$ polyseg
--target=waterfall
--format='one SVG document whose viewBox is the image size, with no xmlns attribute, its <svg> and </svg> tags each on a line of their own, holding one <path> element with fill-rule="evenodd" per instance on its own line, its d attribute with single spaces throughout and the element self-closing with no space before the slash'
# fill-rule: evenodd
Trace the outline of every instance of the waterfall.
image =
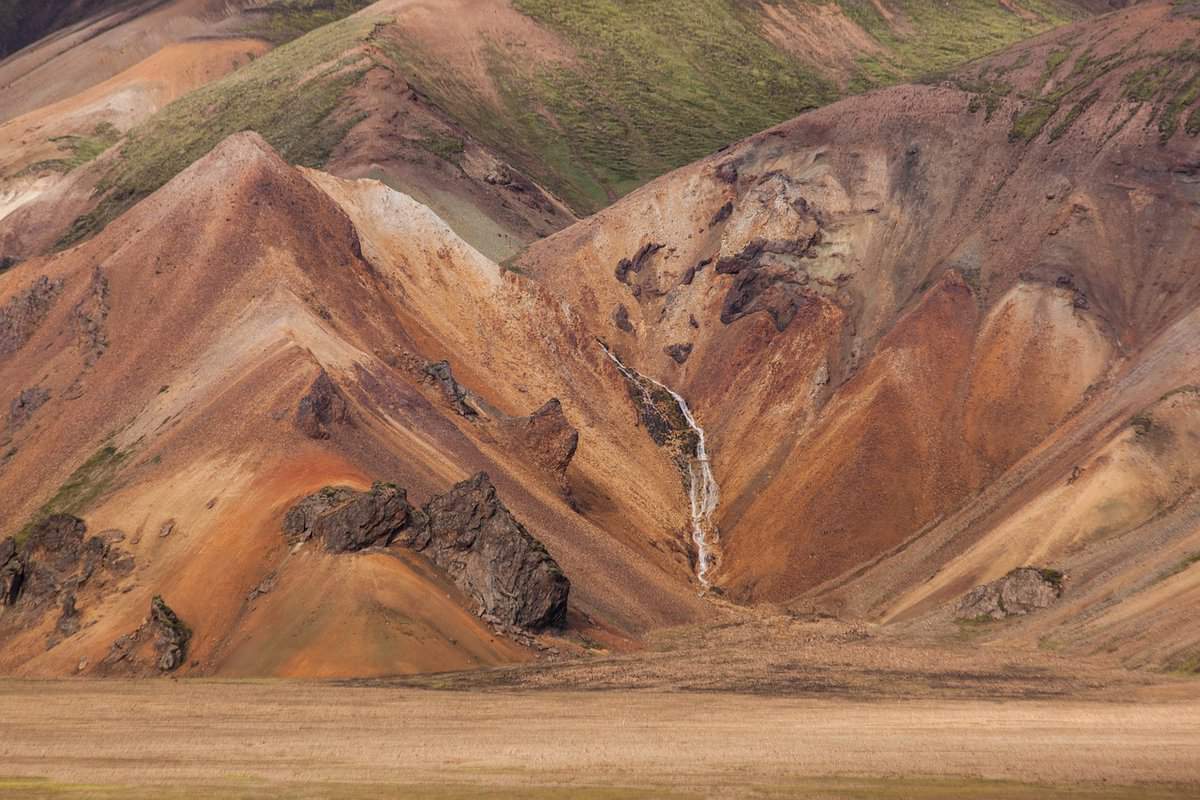
<svg viewBox="0 0 1200 800">
<path fill-rule="evenodd" d="M 687 423 L 698 439 L 694 453 L 689 454 L 688 468 L 690 513 L 692 526 L 692 538 L 697 554 L 697 579 L 706 590 L 710 585 L 709 575 L 715 564 L 715 552 L 718 536 L 713 517 L 719 501 L 719 487 L 713 475 L 703 428 L 699 425 L 685 399 L 675 391 L 653 378 L 645 376 L 626 366 L 604 343 L 600 342 L 601 348 L 627 379 L 640 388 L 645 403 L 652 404 L 652 399 L 642 380 L 650 382 L 667 392 L 674 400 Z"/>
</svg>

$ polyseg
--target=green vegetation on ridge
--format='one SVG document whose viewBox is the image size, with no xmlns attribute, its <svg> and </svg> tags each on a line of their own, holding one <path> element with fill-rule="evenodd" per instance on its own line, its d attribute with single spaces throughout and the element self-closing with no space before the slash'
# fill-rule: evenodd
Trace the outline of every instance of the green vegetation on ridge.
<svg viewBox="0 0 1200 800">
<path fill-rule="evenodd" d="M 290 163 L 320 167 L 357 118 L 340 119 L 335 113 L 349 88 L 356 84 L 372 63 L 366 55 L 351 53 L 368 35 L 373 24 L 352 18 L 322 28 L 279 48 L 221 80 L 200 88 L 171 104 L 129 134 L 118 159 L 96 188 L 102 200 L 92 212 L 79 218 L 58 243 L 63 248 L 95 234 L 124 211 L 168 182 L 230 135 L 247 130 L 257 131 Z"/>
</svg>

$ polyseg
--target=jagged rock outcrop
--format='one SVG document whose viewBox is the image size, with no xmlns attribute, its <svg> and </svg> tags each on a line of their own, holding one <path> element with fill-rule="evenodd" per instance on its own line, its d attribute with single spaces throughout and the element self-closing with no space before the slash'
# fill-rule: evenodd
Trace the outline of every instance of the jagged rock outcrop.
<svg viewBox="0 0 1200 800">
<path fill-rule="evenodd" d="M 663 244 L 650 242 L 642 246 L 632 258 L 624 258 L 620 260 L 615 269 L 615 276 L 618 281 L 626 284 L 630 283 L 629 273 L 640 273 L 651 257 L 664 248 Z"/>
<path fill-rule="evenodd" d="M 165 602 L 161 596 L 155 596 L 151 603 L 150 626 L 153 637 L 155 651 L 158 657 L 157 666 L 160 671 L 172 671 L 181 666 L 186 658 L 188 645 L 192 635 L 190 629 Z"/>
<path fill-rule="evenodd" d="M 50 399 L 50 393 L 42 387 L 32 387 L 22 390 L 10 404 L 8 419 L 8 425 L 10 429 L 17 429 L 26 423 L 38 409 Z"/>
<path fill-rule="evenodd" d="M 408 504 L 404 490 L 389 484 L 376 483 L 369 492 L 358 492 L 345 487 L 329 487 L 300 501 L 286 515 L 283 528 L 290 542 L 302 542 L 312 538 L 321 539 L 330 552 L 346 552 L 373 546 L 384 547 L 394 543 L 422 553 L 445 572 L 478 605 L 480 616 L 502 626 L 536 630 L 564 624 L 570 583 L 549 553 L 505 507 L 486 473 L 481 473 L 434 498 L 419 512 Z"/>
<path fill-rule="evenodd" d="M 448 573 L 465 592 L 478 602 L 484 615 L 501 623 L 535 630 L 564 624 L 566 616 L 569 581 L 541 543 L 516 520 L 500 500 L 487 474 L 482 472 L 454 486 L 447 494 L 432 499 L 424 508 L 424 526 L 411 545 Z"/>
<path fill-rule="evenodd" d="M 690 343 L 677 343 L 665 347 L 664 352 L 678 364 L 682 365 L 687 361 L 691 354 L 694 346 Z"/>
<path fill-rule="evenodd" d="M 568 421 L 557 398 L 553 398 L 529 416 L 511 418 L 501 422 L 500 426 L 529 456 L 530 460 L 540 468 L 555 476 L 564 492 L 569 494 L 565 473 L 578 447 L 579 433 Z"/>
<path fill-rule="evenodd" d="M 469 418 L 478 416 L 478 410 L 470 404 L 469 394 L 465 388 L 455 380 L 449 362 L 444 360 L 426 366 L 424 372 L 428 379 L 441 388 L 446 399 L 454 410 L 461 416 Z"/>
<path fill-rule="evenodd" d="M 998 620 L 1013 616 L 1021 616 L 1036 610 L 1048 607 L 1060 597 L 1062 592 L 1063 575 L 1057 571 L 1030 567 L 1019 567 L 1001 578 L 973 589 L 961 600 L 956 612 L 956 618 L 970 620 L 987 619 Z"/>
<path fill-rule="evenodd" d="M 304 500 L 290 511 L 285 519 L 285 532 L 292 541 L 319 538 L 328 552 L 352 552 L 374 546 L 385 547 L 393 542 L 409 525 L 412 510 L 404 490 L 390 484 L 376 483 L 368 492 L 359 492 L 343 487 L 328 488 Z"/>
<path fill-rule="evenodd" d="M 66 514 L 56 514 L 48 517 L 33 526 L 23 545 L 19 547 L 11 537 L 0 544 L 0 597 L 5 605 L 14 606 L 17 613 L 16 622 L 20 627 L 35 624 L 50 608 L 60 607 L 66 619 L 77 617 L 76 593 L 99 577 L 101 585 L 109 579 L 126 575 L 133 570 L 133 558 L 116 547 L 111 537 L 105 535 L 86 537 L 86 526 L 82 519 Z"/>
<path fill-rule="evenodd" d="M 0 308 L 0 357 L 11 354 L 23 346 L 46 316 L 62 289 L 62 280 L 51 280 L 48 276 L 42 275 L 27 288 L 16 295 Z"/>
<path fill-rule="evenodd" d="M 24 576 L 24 567 L 19 555 L 15 539 L 10 537 L 0 541 L 0 606 L 10 606 L 15 603 L 21 589 Z"/>
<path fill-rule="evenodd" d="M 296 426 L 309 437 L 315 439 L 326 439 L 331 437 L 331 426 L 349 424 L 350 418 L 349 405 L 335 384 L 326 372 L 322 369 L 304 397 L 300 401 L 296 416 Z"/>
<path fill-rule="evenodd" d="M 162 672 L 173 672 L 185 663 L 193 632 L 158 594 L 151 599 L 149 615 L 134 632 L 119 637 L 113 644 L 99 667 L 102 674 L 124 673 L 131 674 L 143 674 L 150 670 Z"/>
</svg>

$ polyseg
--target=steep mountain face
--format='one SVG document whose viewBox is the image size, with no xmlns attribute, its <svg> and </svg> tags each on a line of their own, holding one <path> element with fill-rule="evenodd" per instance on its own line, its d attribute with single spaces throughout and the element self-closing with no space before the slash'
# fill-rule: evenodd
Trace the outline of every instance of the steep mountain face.
<svg viewBox="0 0 1200 800">
<path fill-rule="evenodd" d="M 352 18 L 324 26 L 220 82 L 203 88 L 137 127 L 106 160 L 39 204 L 24 187 L 25 218 L 0 222 L 6 256 L 27 257 L 86 239 L 236 131 L 255 129 L 291 163 L 323 168 L 335 175 L 379 179 L 428 205 L 474 246 L 496 260 L 508 259 L 524 246 L 603 206 L 646 181 L 728 143 L 843 95 L 953 66 L 1089 12 L 1074 2 L 891 2 L 788 2 L 548 3 L 537 0 L 448 0 L 434 4 L 409 0 L 276 0 L 270 3 L 206 4 L 176 0 L 134 18 L 106 36 L 187 30 L 181 20 L 209 14 L 206 35 L 256 36 L 259 48 L 362 7 Z M 33 71 L 22 77 L 30 94 Z M 92 137 L 92 127 L 70 133 Z M 35 106 L 24 96 L 21 111 Z"/>
<path fill-rule="evenodd" d="M 1033 40 L 939 84 L 891 89 L 815 111 L 650 184 L 604 212 L 528 249 L 516 264 L 572 304 L 626 361 L 683 393 L 706 428 L 722 499 L 717 516 L 724 557 L 716 582 L 741 601 L 804 599 L 842 613 L 908 620 L 1028 562 L 1091 578 L 1086 595 L 1057 612 L 1083 646 L 1097 648 L 1111 629 L 1093 618 L 1100 607 L 1129 634 L 1151 614 L 1184 614 L 1196 575 L 1167 576 L 1200 542 L 1185 510 L 1191 487 L 1190 436 L 1195 314 L 1200 291 L 1192 254 L 1200 227 L 1196 174 L 1200 145 L 1188 121 L 1200 113 L 1195 50 L 1200 20 L 1185 4 L 1146 4 Z M 1195 649 L 1200 632 L 1183 625 L 1159 649 L 1164 662 Z"/>
</svg>

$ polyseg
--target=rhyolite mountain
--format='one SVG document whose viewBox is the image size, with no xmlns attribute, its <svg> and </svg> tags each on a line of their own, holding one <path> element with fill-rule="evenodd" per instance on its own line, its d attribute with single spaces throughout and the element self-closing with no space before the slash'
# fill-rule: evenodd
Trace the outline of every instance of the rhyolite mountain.
<svg viewBox="0 0 1200 800">
<path fill-rule="evenodd" d="M 205 128 L 177 151 L 195 159 L 123 185 L 137 150 L 236 83 L 252 97 L 260 75 L 291 76 L 288 59 L 353 30 L 386 5 L 396 22 L 370 22 L 367 37 L 395 35 L 408 4 L 384 2 L 281 47 L 165 108 L 98 161 L 120 201 L 75 245 L 24 260 L 0 274 L 0 400 L 8 410 L 0 444 L 0 590 L 0 670 L 13 674 L 177 674 L 340 676 L 460 669 L 533 659 L 540 650 L 626 649 L 662 627 L 713 618 L 716 603 L 770 604 L 884 625 L 895 635 L 956 636 L 964 609 L 982 640 L 1116 659 L 1131 667 L 1195 669 L 1200 632 L 1190 612 L 1200 595 L 1200 535 L 1193 489 L 1200 471 L 1200 278 L 1194 268 L 1200 221 L 1200 12 L 1187 3 L 1148 2 L 1064 26 L 918 83 L 884 88 L 809 111 L 650 181 L 586 218 L 549 161 L 525 160 L 472 132 L 491 169 L 478 183 L 553 206 L 560 218 L 500 265 L 387 173 L 338 175 L 306 166 L 308 98 L 266 134 Z M 702 428 L 720 498 L 710 521 L 716 560 L 700 590 L 694 529 L 698 432 Z M 505 43 L 586 28 L 587 14 L 560 19 L 529 4 Z M 470 130 L 430 85 L 404 96 L 459 132 Z M 369 114 L 340 132 L 328 169 L 376 117 Z M 350 38 L 314 56 L 322 65 L 352 39 L 368 59 L 387 42 Z M 354 81 L 381 80 L 377 98 L 391 98 L 390 78 L 370 67 Z M 329 80 L 350 79 L 356 63 L 339 56 Z M 30 595 L 24 575 L 58 576 Z M 830 15 L 862 7 L 848 3 L 817 6 Z M 999 614 L 1006 596 L 1028 613 Z M 1016 4 L 985 4 L 1031 20 Z"/>
</svg>

